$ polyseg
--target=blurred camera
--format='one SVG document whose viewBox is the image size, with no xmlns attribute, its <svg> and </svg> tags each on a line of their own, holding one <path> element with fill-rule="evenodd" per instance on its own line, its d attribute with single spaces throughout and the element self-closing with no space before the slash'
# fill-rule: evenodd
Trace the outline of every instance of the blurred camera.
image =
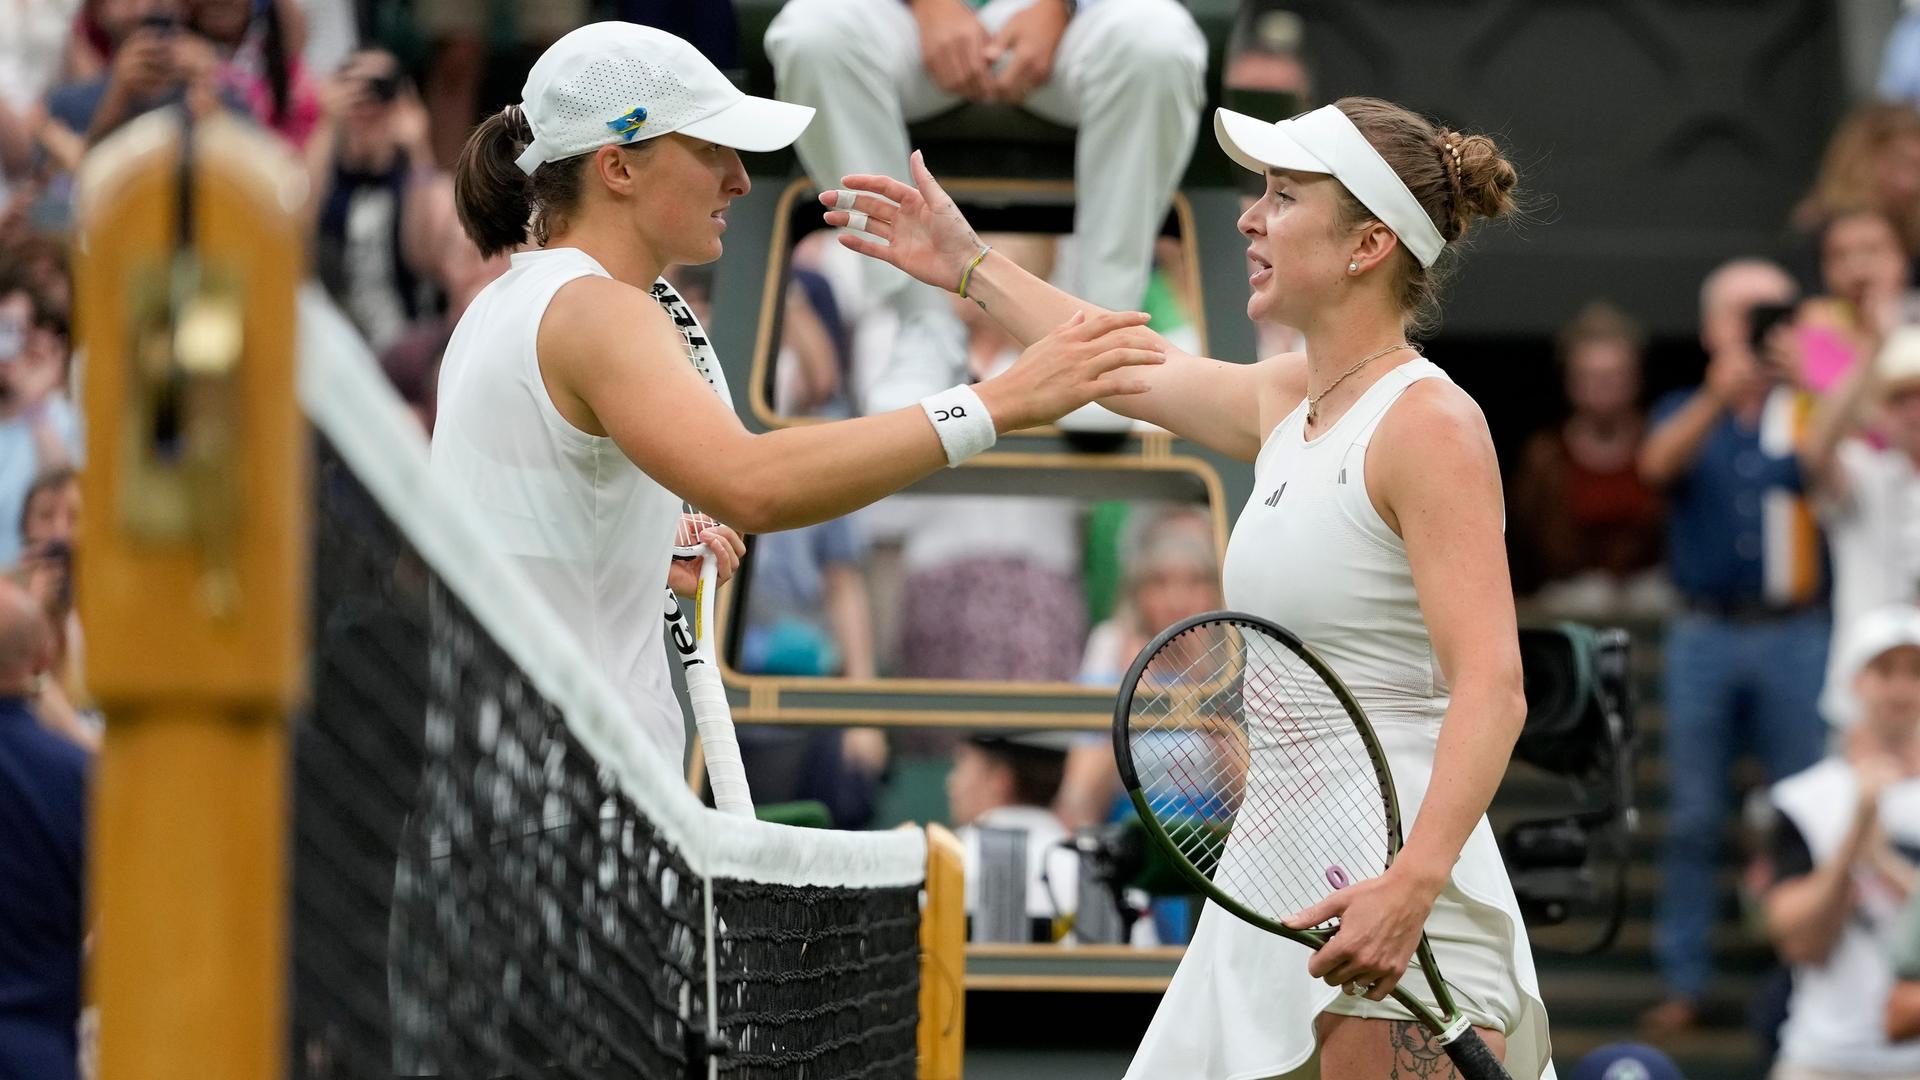
<svg viewBox="0 0 1920 1080">
<path fill-rule="evenodd" d="M 61 540 L 49 540 L 39 544 L 24 554 L 19 563 L 24 579 L 29 581 L 38 576 L 51 575 L 53 579 L 53 590 L 46 598 L 50 613 L 64 613 L 71 609 L 73 600 L 72 549 L 68 542 Z"/>
<path fill-rule="evenodd" d="M 365 81 L 367 93 L 378 104 L 391 104 L 399 95 L 401 84 L 401 76 L 395 73 L 367 77 Z"/>
<path fill-rule="evenodd" d="M 1750 333 L 1750 344 L 1755 353 L 1765 357 L 1765 343 L 1774 330 L 1791 322 L 1797 309 L 1793 304 L 1761 304 L 1753 307 L 1749 313 Z"/>
</svg>

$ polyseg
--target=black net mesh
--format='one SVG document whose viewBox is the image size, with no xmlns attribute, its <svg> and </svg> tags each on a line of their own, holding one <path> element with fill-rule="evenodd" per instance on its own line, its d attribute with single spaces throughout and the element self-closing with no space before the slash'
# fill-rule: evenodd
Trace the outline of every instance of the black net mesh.
<svg viewBox="0 0 1920 1080">
<path fill-rule="evenodd" d="M 722 1058 L 721 1075 L 746 1080 L 807 1077 L 911 1078 L 917 1071 L 919 889 L 846 889 L 773 885 L 714 879 L 714 900 L 722 933 L 717 942 L 718 1007 L 729 1052 Z"/>
<path fill-rule="evenodd" d="M 630 799 L 326 445 L 320 446 L 315 473 L 312 698 L 295 738 L 291 1073 L 292 1077 L 706 1077 L 708 884 Z M 911 1077 L 915 1069 L 918 975 L 918 890 L 774 885 L 712 880 L 721 1076 L 751 1078 Z"/>
</svg>

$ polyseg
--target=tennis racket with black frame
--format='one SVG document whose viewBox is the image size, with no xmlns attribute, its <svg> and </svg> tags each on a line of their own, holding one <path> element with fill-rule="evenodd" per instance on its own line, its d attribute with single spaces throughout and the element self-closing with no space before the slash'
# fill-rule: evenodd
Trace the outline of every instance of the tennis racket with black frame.
<svg viewBox="0 0 1920 1080">
<path fill-rule="evenodd" d="M 1329 892 L 1384 873 L 1402 847 L 1401 819 L 1387 758 L 1364 712 L 1334 672 L 1297 636 L 1266 619 L 1222 610 L 1190 617 L 1161 632 L 1144 648 L 1127 673 L 1115 708 L 1114 745 L 1121 778 L 1150 835 L 1189 882 L 1223 909 L 1258 928 L 1318 950 L 1338 932 L 1338 919 L 1305 930 L 1288 927 L 1281 920 L 1324 900 Z M 1438 1011 L 1406 991 L 1404 979 L 1390 994 L 1436 1037 L 1465 1080 L 1512 1080 L 1456 1004 L 1423 933 L 1408 972 L 1422 971 Z"/>
</svg>

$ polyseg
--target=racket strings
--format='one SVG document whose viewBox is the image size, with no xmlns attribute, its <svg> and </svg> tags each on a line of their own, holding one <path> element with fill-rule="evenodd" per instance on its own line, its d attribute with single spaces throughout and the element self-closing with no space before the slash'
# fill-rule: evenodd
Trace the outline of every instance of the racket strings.
<svg viewBox="0 0 1920 1080">
<path fill-rule="evenodd" d="M 1261 632 L 1235 623 L 1204 623 L 1164 643 L 1143 669 L 1130 706 L 1129 743 L 1148 807 L 1184 856 L 1229 895 L 1260 915 L 1278 919 L 1316 903 L 1336 888 L 1379 874 L 1386 867 L 1389 827 L 1372 756 L 1352 717 L 1317 672 L 1292 650 Z"/>
<path fill-rule="evenodd" d="M 717 524 L 715 519 L 699 510 L 690 503 L 683 502 L 680 516 L 676 526 L 673 548 L 675 556 L 690 557 L 704 552 L 704 547 L 700 537 L 701 533 Z"/>
</svg>

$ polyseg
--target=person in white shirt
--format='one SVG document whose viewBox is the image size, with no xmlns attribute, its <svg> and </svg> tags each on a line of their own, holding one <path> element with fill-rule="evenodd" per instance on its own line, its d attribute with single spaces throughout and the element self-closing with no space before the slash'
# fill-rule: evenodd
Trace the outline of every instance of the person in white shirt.
<svg viewBox="0 0 1920 1080">
<path fill-rule="evenodd" d="M 1775 945 L 1793 968 L 1794 984 L 1772 1080 L 1909 1080 L 1920 1075 L 1920 1038 L 1891 1039 L 1885 1022 L 1896 976 L 1891 958 L 1899 915 L 1920 885 L 1920 608 L 1898 604 L 1868 613 L 1843 630 L 1841 671 L 1850 681 L 1860 704 L 1858 722 L 1847 731 L 1843 749 L 1820 764 L 1775 784 L 1770 797 L 1778 812 L 1773 857 L 1775 882 L 1765 897 L 1766 922 Z"/>
<path fill-rule="evenodd" d="M 1102 395 L 1144 391 L 1141 371 L 1165 358 L 1141 312 L 1079 318 L 1026 349 L 1007 372 L 973 386 L 957 386 L 885 415 L 753 434 L 715 391 L 725 383 L 701 322 L 661 275 L 670 265 L 709 263 L 720 256 L 728 206 L 751 186 L 737 151 L 771 151 L 790 144 L 814 116 L 807 107 L 744 95 L 691 44 L 662 30 L 611 21 L 578 28 L 547 49 L 530 71 L 520 102 L 481 122 L 465 143 L 454 178 L 458 219 L 484 257 L 513 251 L 510 269 L 476 296 L 459 319 L 442 361 L 431 461 L 434 480 L 468 501 L 492 525 L 488 535 L 527 575 L 634 709 L 639 726 L 672 758 L 684 753 L 685 735 L 663 644 L 662 583 L 692 592 L 690 568 L 671 559 L 685 502 L 744 532 L 789 529 L 837 517 L 988 448 L 1000 431 L 1043 424 Z M 742 545 L 730 529 L 714 528 L 701 536 L 728 571 Z"/>
<path fill-rule="evenodd" d="M 1069 291 L 1112 310 L 1129 310 L 1145 302 L 1156 237 L 1192 151 L 1204 99 L 1207 44 L 1192 16 L 1178 0 L 788 0 L 767 29 L 766 47 L 781 98 L 819 108 L 822 116 L 797 140 L 798 157 L 823 190 L 846 173 L 871 172 L 905 177 L 910 150 L 907 126 L 971 101 L 1010 104 L 1076 130 L 1072 257 L 1065 275 Z M 872 365 L 856 397 L 866 413 L 895 407 L 964 375 L 966 334 L 941 294 L 952 281 L 930 288 L 877 263 L 862 267 L 866 290 L 898 321 L 890 358 Z M 1113 423 L 1083 415 L 1081 423 Z"/>
<path fill-rule="evenodd" d="M 1815 414 L 1813 436 L 1802 451 L 1807 473 L 1813 483 L 1832 558 L 1833 578 L 1833 625 L 1843 628 L 1880 604 L 1920 602 L 1920 327 L 1904 326 L 1886 333 L 1876 355 L 1852 369 Z M 1832 650 L 1820 710 L 1830 723 L 1846 726 L 1857 717 L 1849 675 L 1841 669 L 1842 655 Z"/>
<path fill-rule="evenodd" d="M 1169 363 L 1147 371 L 1148 391 L 1103 405 L 1254 465 L 1254 493 L 1238 517 L 1222 568 L 1225 606 L 1271 619 L 1297 633 L 1342 677 L 1381 735 L 1409 831 L 1391 867 L 1286 917 L 1296 927 L 1338 919 L 1338 933 L 1317 953 L 1208 905 L 1127 1074 L 1134 1079 L 1448 1075 L 1446 1046 L 1387 995 L 1397 986 L 1424 995 L 1423 979 L 1404 979 L 1423 928 L 1468 1020 L 1516 1078 L 1553 1076 L 1548 1025 L 1524 925 L 1486 813 L 1526 714 L 1495 451 L 1479 408 L 1407 339 L 1432 325 L 1442 261 L 1475 221 L 1512 210 L 1518 174 L 1491 137 L 1453 132 L 1391 101 L 1351 97 L 1276 124 L 1219 109 L 1214 132 L 1230 157 L 1264 177 L 1266 194 L 1239 219 L 1253 267 L 1249 318 L 1300 328 L 1306 348 L 1247 365 L 1169 352 Z M 911 185 L 876 174 L 851 175 L 822 197 L 828 224 L 856 228 L 839 242 L 931 284 L 965 278 L 965 293 L 1020 341 L 1034 341 L 1089 307 L 987 248 L 916 154 Z"/>
<path fill-rule="evenodd" d="M 1042 735 L 1011 738 L 979 735 L 958 745 L 946 784 L 950 819 L 963 845 L 967 911 L 976 913 L 980 907 L 981 829 L 1009 830 L 1024 834 L 1026 865 L 1025 914 L 1040 928 L 1072 915 L 1077 908 L 1078 854 L 1061 844 L 1068 839 L 1067 830 L 1048 808 L 1059 788 L 1066 758 L 1064 740 Z M 1054 940 L 1050 928 L 1032 935 L 1038 941 Z"/>
</svg>

